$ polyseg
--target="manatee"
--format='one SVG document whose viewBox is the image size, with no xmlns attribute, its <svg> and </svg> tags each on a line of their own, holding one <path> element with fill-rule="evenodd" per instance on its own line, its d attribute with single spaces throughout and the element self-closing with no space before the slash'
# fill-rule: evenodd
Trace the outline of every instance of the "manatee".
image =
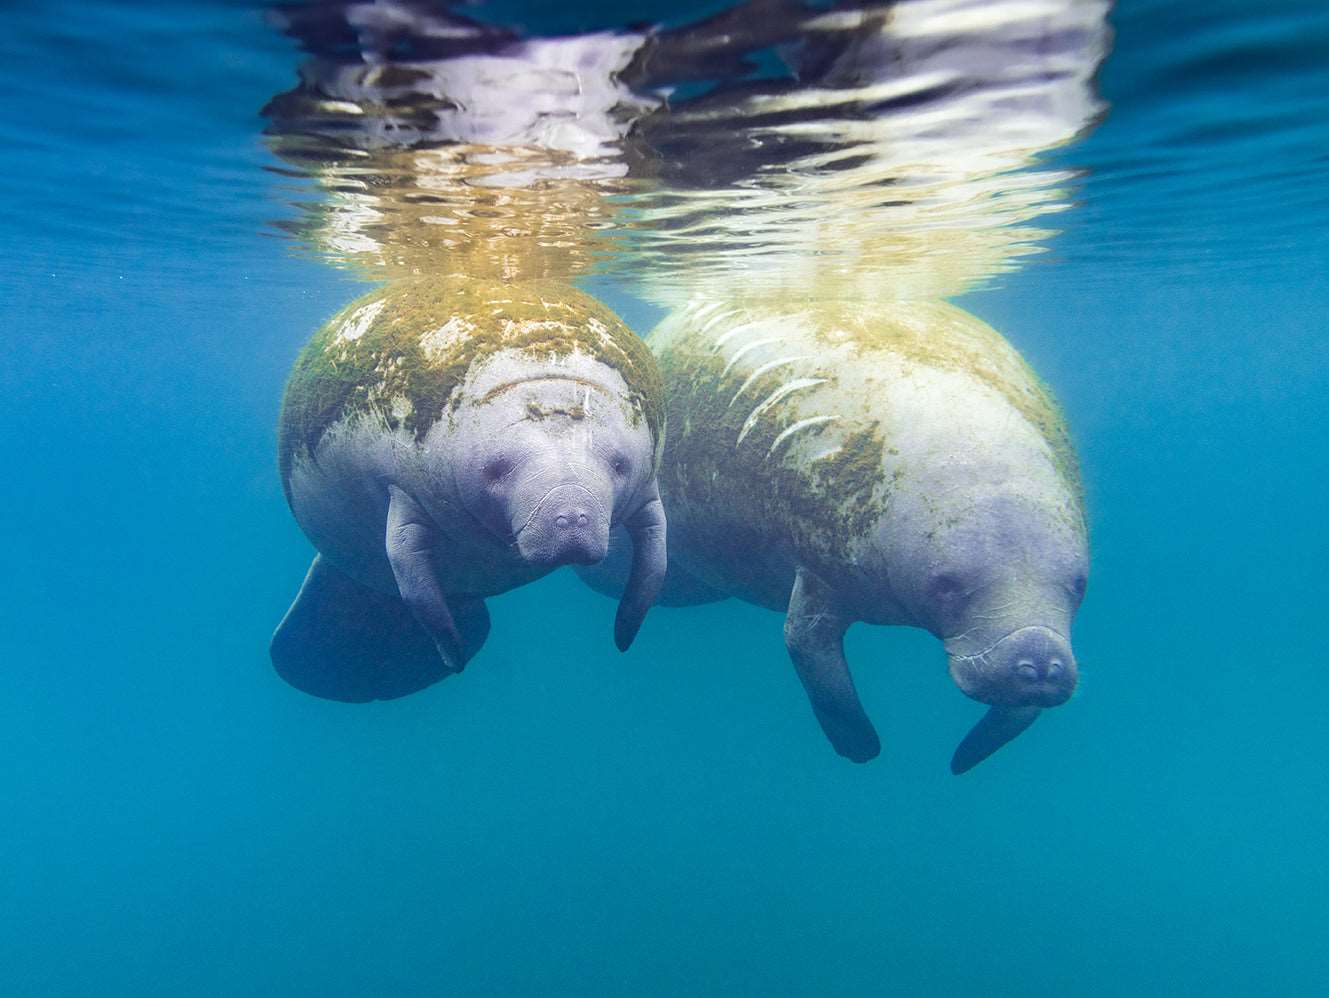
<svg viewBox="0 0 1329 998">
<path fill-rule="evenodd" d="M 662 461 L 661 490 L 671 518 L 671 570 L 660 603 L 684 605 L 733 596 L 786 614 L 783 637 L 824 734 L 841 755 L 861 763 L 879 754 L 879 739 L 857 696 L 842 646 L 846 629 L 854 622 L 922 627 L 943 641 L 953 680 L 966 695 L 991 706 L 953 755 L 952 771 L 965 772 L 1029 726 L 1042 709 L 1066 702 L 1077 682 L 1069 628 L 1084 594 L 1088 563 L 1086 528 L 1076 459 L 1057 403 L 1015 350 L 993 329 L 960 308 L 938 301 L 863 302 L 837 300 L 792 308 L 697 301 L 669 315 L 647 338 L 664 375 L 670 432 Z M 617 555 L 584 575 L 597 588 L 613 590 Z"/>
<path fill-rule="evenodd" d="M 270 654 L 280 675 L 297 688 L 330 699 L 357 702 L 406 695 L 460 670 L 482 645 L 490 628 L 485 599 L 536 579 L 561 565 L 593 563 L 605 556 L 611 527 L 622 527 L 632 542 L 631 573 L 614 624 L 615 642 L 626 651 L 665 577 L 666 524 L 657 484 L 663 414 L 660 376 L 648 348 L 607 307 L 582 292 L 554 283 L 511 284 L 448 278 L 390 283 L 350 304 L 316 332 L 296 360 L 285 391 L 279 426 L 279 463 L 285 494 L 295 518 L 318 552 L 298 595 L 273 637 Z"/>
</svg>

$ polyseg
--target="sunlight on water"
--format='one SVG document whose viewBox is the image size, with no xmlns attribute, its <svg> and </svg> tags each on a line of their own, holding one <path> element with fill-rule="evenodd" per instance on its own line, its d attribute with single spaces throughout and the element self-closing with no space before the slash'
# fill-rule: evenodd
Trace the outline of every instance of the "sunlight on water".
<svg viewBox="0 0 1329 998">
<path fill-rule="evenodd" d="M 774 21 L 760 4 L 685 28 L 527 40 L 457 17 L 390 5 L 333 7 L 287 18 L 285 26 L 312 54 L 301 67 L 301 84 L 268 104 L 270 145 L 295 173 L 313 178 L 321 197 L 301 204 L 301 220 L 288 227 L 319 252 L 372 278 L 427 273 L 564 278 L 629 268 L 642 294 L 659 302 L 741 286 L 755 293 L 932 297 L 960 293 L 1038 253 L 1073 195 L 1074 174 L 1040 165 L 1040 156 L 1078 138 L 1105 110 L 1091 83 L 1109 44 L 1105 2 L 914 0 L 864 9 L 803 12 Z M 319 49 L 330 19 L 353 32 L 360 48 L 350 56 Z"/>
</svg>

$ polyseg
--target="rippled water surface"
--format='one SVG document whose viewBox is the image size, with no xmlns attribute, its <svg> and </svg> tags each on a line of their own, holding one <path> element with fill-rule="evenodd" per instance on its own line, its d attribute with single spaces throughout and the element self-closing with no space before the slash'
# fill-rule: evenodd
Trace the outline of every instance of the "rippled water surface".
<svg viewBox="0 0 1329 998">
<path fill-rule="evenodd" d="M 1329 286 L 1329 9 L 1321 0 L 936 0 L 715 3 L 125 3 L 17 0 L 0 35 L 0 308 L 8 343 L 0 364 L 0 522 L 5 523 L 0 700 L 1 991 L 7 994 L 1265 995 L 1318 993 L 1326 974 L 1325 605 Z M 883 737 L 882 758 L 857 767 L 833 755 L 810 718 L 773 613 L 737 602 L 654 612 L 627 657 L 609 644 L 612 606 L 564 571 L 491 601 L 493 636 L 466 674 L 401 701 L 352 707 L 303 697 L 273 675 L 266 646 L 308 563 L 311 549 L 285 509 L 273 429 L 287 371 L 310 332 L 374 281 L 448 275 L 571 281 L 595 292 L 643 335 L 671 308 L 697 297 L 798 307 L 812 301 L 952 299 L 1002 330 L 1062 400 L 1085 479 L 1094 569 L 1075 633 L 1083 680 L 1077 696 L 971 774 L 952 778 L 944 763 L 977 710 L 951 687 L 937 642 L 919 631 L 857 626 L 847 640 L 859 690 Z"/>
</svg>

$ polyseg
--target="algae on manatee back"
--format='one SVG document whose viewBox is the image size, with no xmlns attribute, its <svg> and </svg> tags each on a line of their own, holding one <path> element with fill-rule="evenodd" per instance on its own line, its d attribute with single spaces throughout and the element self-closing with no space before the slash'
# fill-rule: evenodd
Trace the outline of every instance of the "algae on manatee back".
<svg viewBox="0 0 1329 998">
<path fill-rule="evenodd" d="M 279 458 L 283 481 L 288 477 L 296 452 L 314 450 L 325 431 L 344 417 L 363 415 L 382 420 L 387 427 L 409 431 L 418 441 L 460 396 L 457 391 L 475 363 L 501 351 L 516 351 L 541 359 L 565 357 L 575 352 L 595 358 L 622 374 L 635 410 L 641 413 L 657 443 L 663 419 L 663 393 L 655 363 L 646 346 L 608 307 L 583 292 L 563 284 L 540 281 L 515 284 L 451 278 L 444 280 L 415 279 L 388 284 L 348 304 L 316 332 L 297 358 L 286 387 L 279 427 Z"/>
<path fill-rule="evenodd" d="M 900 428 L 874 400 L 890 396 L 890 379 L 924 369 L 959 374 L 999 397 L 1036 432 L 1056 473 L 1079 499 L 1078 469 L 1065 423 L 1051 394 L 1010 344 L 994 329 L 963 310 L 943 302 L 803 302 L 794 307 L 745 302 L 694 304 L 665 320 L 650 337 L 666 381 L 672 431 L 664 473 L 671 501 L 701 504 L 711 509 L 742 509 L 783 526 L 802 549 L 833 560 L 851 558 L 851 538 L 861 536 L 888 510 L 893 496 L 913 471 L 894 444 Z"/>
<path fill-rule="evenodd" d="M 777 392 L 789 373 L 778 369 L 754 374 L 727 371 L 723 356 L 692 342 L 661 352 L 660 363 L 668 394 L 671 428 L 662 471 L 673 499 L 735 509 L 757 507 L 761 519 L 784 523 L 830 556 L 846 557 L 845 542 L 880 515 L 884 497 L 879 487 L 883 441 L 876 423 L 860 424 L 858 420 L 826 421 L 805 430 L 803 440 L 832 435 L 824 455 L 807 464 L 789 449 L 775 446 L 793 418 L 775 410 L 748 425 L 749 406 L 731 404 L 739 388 L 745 386 L 754 403 Z M 818 510 L 815 517 L 806 516 L 808 510 Z"/>
</svg>

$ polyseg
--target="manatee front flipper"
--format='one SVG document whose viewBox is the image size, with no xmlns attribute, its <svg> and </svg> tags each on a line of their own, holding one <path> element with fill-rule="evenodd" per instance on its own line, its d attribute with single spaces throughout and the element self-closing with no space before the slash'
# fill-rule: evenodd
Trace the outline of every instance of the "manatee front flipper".
<svg viewBox="0 0 1329 998">
<path fill-rule="evenodd" d="M 601 594 L 614 599 L 620 599 L 625 592 L 635 549 L 626 529 L 621 524 L 611 529 L 608 554 L 598 563 L 574 566 L 577 575 L 592 589 Z M 708 585 L 689 573 L 681 564 L 671 549 L 668 553 L 666 578 L 654 602 L 655 606 L 678 607 L 699 605 L 729 599 L 726 594 Z"/>
<path fill-rule="evenodd" d="M 271 659 L 282 678 L 299 690 L 324 698 L 355 703 L 400 697 L 415 692 L 451 674 L 442 662 L 432 642 L 400 599 L 366 588 L 336 568 L 320 555 L 315 558 L 297 597 L 274 634 L 270 648 Z M 456 608 L 468 655 L 478 650 L 488 631 L 488 614 L 481 600 L 470 600 Z"/>
<path fill-rule="evenodd" d="M 665 580 L 667 568 L 667 524 L 657 485 L 652 484 L 651 497 L 624 523 L 632 542 L 632 558 L 630 572 L 616 615 L 613 640 L 620 651 L 626 651 L 633 641 L 648 611 L 653 604 Z"/>
<path fill-rule="evenodd" d="M 1040 707 L 1009 707 L 993 706 L 988 711 L 965 737 L 956 749 L 951 762 L 951 773 L 958 775 L 974 767 L 1029 727 L 1040 713 Z"/>
<path fill-rule="evenodd" d="M 428 516 L 410 496 L 395 485 L 390 485 L 386 530 L 386 551 L 401 598 L 418 623 L 434 642 L 438 654 L 449 672 L 461 672 L 467 659 L 464 641 L 433 567 L 439 541 L 436 528 Z"/>
<path fill-rule="evenodd" d="M 843 637 L 851 621 L 838 610 L 824 584 L 811 573 L 800 568 L 797 573 L 784 626 L 786 645 L 821 727 L 837 752 L 852 761 L 865 762 L 877 756 L 880 750 L 879 739 L 857 696 L 843 651 Z"/>
</svg>

